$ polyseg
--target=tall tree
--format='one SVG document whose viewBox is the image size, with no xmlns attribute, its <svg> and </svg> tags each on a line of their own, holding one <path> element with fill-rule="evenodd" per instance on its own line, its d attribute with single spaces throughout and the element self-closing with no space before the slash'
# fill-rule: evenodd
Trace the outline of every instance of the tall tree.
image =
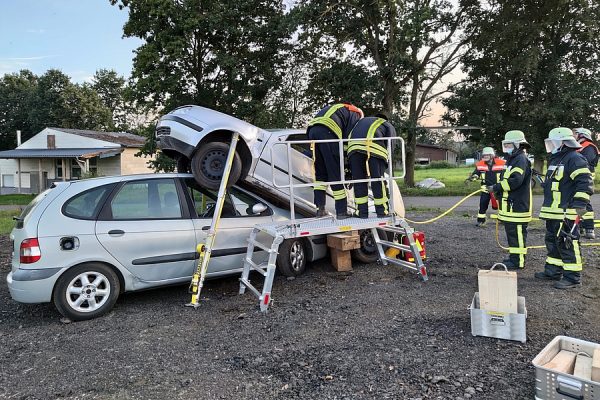
<svg viewBox="0 0 600 400">
<path fill-rule="evenodd" d="M 465 8 L 473 6 L 474 1 L 461 1 L 458 7 L 446 0 L 399 0 L 383 2 L 375 2 L 368 0 L 351 0 L 343 2 L 332 2 L 328 0 L 302 0 L 298 11 L 306 14 L 301 25 L 304 36 L 312 37 L 312 46 L 332 48 L 347 54 L 347 59 L 361 66 L 366 66 L 377 80 L 381 95 L 381 107 L 387 112 L 396 113 L 406 107 L 409 111 L 404 133 L 407 137 L 407 171 L 405 181 L 411 187 L 414 183 L 414 158 L 418 120 L 428 103 L 437 96 L 432 90 L 436 83 L 455 66 L 460 47 L 448 47 L 455 41 L 464 22 Z M 408 88 L 409 94 L 407 108 L 404 93 Z"/>
<path fill-rule="evenodd" d="M 474 36 L 474 50 L 464 59 L 465 69 L 469 78 L 456 87 L 456 93 L 444 101 L 450 111 L 445 118 L 454 123 L 482 126 L 485 130 L 471 134 L 473 140 L 484 145 L 499 145 L 505 131 L 512 129 L 523 129 L 532 145 L 538 169 L 545 155 L 543 140 L 551 128 L 558 126 L 585 126 L 596 130 L 600 129 L 600 61 L 597 56 L 600 52 L 600 4 L 593 0 L 528 0 L 523 2 L 497 1 L 484 3 L 477 18 L 473 18 L 468 29 Z"/>
<path fill-rule="evenodd" d="M 28 115 L 29 105 L 37 84 L 37 78 L 31 71 L 23 70 L 18 73 L 7 74 L 0 78 L 0 150 L 13 149 L 16 145 L 16 131 L 21 130 L 25 138 L 30 137 L 35 133 L 29 122 Z"/>
<path fill-rule="evenodd" d="M 195 104 L 209 107 L 244 118 L 252 122 L 259 120 L 269 111 L 265 104 L 269 91 L 277 87 L 281 79 L 277 72 L 277 66 L 283 62 L 283 49 L 291 28 L 286 19 L 282 2 L 275 0 L 222 1 L 206 0 L 109 0 L 113 3 L 129 10 L 129 18 L 124 27 L 124 36 L 141 38 L 145 42 L 136 52 L 132 77 L 135 99 L 149 107 L 170 109 L 183 104 Z"/>
<path fill-rule="evenodd" d="M 117 74 L 115 70 L 99 69 L 94 75 L 92 79 L 91 88 L 96 92 L 104 106 L 111 111 L 113 123 L 112 129 L 117 130 L 126 131 L 130 128 L 127 118 L 131 113 L 135 113 L 135 107 L 126 101 L 127 84 L 125 78 Z"/>
</svg>

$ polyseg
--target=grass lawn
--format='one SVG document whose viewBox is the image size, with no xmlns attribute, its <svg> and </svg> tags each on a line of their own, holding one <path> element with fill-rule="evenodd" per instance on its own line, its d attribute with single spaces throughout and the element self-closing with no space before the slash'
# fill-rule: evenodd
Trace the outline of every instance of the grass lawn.
<svg viewBox="0 0 600 400">
<path fill-rule="evenodd" d="M 467 167 L 431 169 L 415 169 L 415 183 L 427 178 L 434 178 L 444 183 L 447 187 L 438 189 L 434 189 L 406 188 L 402 180 L 398 181 L 401 191 L 404 196 L 464 196 L 480 188 L 480 181 L 478 180 L 464 185 L 464 181 L 470 174 L 474 170 L 474 166 Z M 595 192 L 600 193 L 600 174 L 597 174 L 595 182 Z M 542 190 L 539 184 L 534 189 L 534 194 L 542 194 Z"/>
<path fill-rule="evenodd" d="M 0 195 L 0 205 L 27 205 L 32 201 L 35 196 L 34 194 L 9 194 L 7 195 Z"/>
<path fill-rule="evenodd" d="M 4 210 L 0 212 L 0 234 L 8 234 L 13 229 L 15 221 L 14 222 L 13 217 L 20 214 L 20 210 Z"/>
</svg>

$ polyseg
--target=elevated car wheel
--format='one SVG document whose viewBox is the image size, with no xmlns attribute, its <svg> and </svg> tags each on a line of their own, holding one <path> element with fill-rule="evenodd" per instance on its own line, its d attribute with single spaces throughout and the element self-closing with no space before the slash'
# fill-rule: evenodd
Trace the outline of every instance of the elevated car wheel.
<svg viewBox="0 0 600 400">
<path fill-rule="evenodd" d="M 277 257 L 276 264 L 278 272 L 287 277 L 298 276 L 304 273 L 306 267 L 307 255 L 304 242 L 302 239 L 295 238 L 283 241 L 279 248 L 279 253 Z"/>
<path fill-rule="evenodd" d="M 370 230 L 359 230 L 360 239 L 360 243 L 361 247 L 352 251 L 352 257 L 356 260 L 363 263 L 368 264 L 375 263 L 379 258 L 378 250 L 376 244 L 375 240 Z"/>
<path fill-rule="evenodd" d="M 65 272 L 58 280 L 54 289 L 53 302 L 60 313 L 66 317 L 74 321 L 89 320 L 105 314 L 114 306 L 120 292 L 120 282 L 113 269 L 103 264 L 97 263 L 89 263 L 74 267 Z"/>
<path fill-rule="evenodd" d="M 191 171 L 191 165 L 190 160 L 186 157 L 182 155 L 177 158 L 176 164 L 177 172 L 180 173 L 190 173 Z"/>
<path fill-rule="evenodd" d="M 209 189 L 215 190 L 219 189 L 224 170 L 229 149 L 229 144 L 221 142 L 208 142 L 200 147 L 194 155 L 191 161 L 191 170 L 198 184 Z M 228 182 L 228 187 L 236 183 L 240 179 L 242 168 L 242 161 L 237 151 L 234 156 L 234 160 Z"/>
</svg>

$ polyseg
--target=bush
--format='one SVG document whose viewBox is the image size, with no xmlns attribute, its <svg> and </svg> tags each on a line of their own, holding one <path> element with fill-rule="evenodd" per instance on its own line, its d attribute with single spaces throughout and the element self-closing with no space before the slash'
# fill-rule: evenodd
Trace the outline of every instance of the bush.
<svg viewBox="0 0 600 400">
<path fill-rule="evenodd" d="M 450 163 L 447 161 L 433 161 L 428 165 L 419 165 L 414 167 L 417 169 L 444 169 L 455 168 L 459 167 L 458 165 Z"/>
</svg>

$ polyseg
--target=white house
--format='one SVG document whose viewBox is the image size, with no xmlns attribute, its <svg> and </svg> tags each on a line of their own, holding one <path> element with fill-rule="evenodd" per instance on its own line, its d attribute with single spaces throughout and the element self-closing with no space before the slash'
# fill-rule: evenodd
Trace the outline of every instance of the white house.
<svg viewBox="0 0 600 400">
<path fill-rule="evenodd" d="M 46 128 L 13 150 L 0 151 L 0 193 L 38 193 L 48 187 L 52 182 L 79 179 L 86 176 L 106 176 L 154 172 L 147 166 L 148 158 L 134 156 L 144 144 L 145 139 L 140 136 L 124 132 L 104 132 L 85 130 L 58 128 Z"/>
</svg>

